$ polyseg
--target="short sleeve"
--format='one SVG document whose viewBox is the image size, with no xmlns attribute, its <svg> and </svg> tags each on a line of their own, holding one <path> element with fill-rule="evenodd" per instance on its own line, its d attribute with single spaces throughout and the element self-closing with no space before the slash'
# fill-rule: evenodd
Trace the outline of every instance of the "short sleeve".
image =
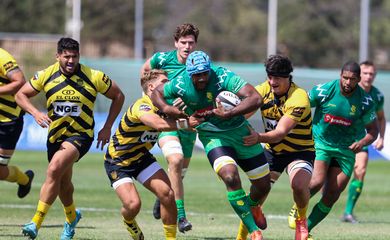
<svg viewBox="0 0 390 240">
<path fill-rule="evenodd" d="M 4 50 L 3 49 L 0 53 L 1 64 L 0 69 L 1 73 L 5 76 L 12 70 L 15 70 L 13 69 L 18 68 L 18 65 L 16 61 L 11 54 L 10 54 Z"/>
<path fill-rule="evenodd" d="M 40 71 L 37 71 L 34 75 L 30 80 L 30 84 L 35 90 L 39 92 L 43 89 L 44 85 L 45 74 L 44 70 Z"/>
<path fill-rule="evenodd" d="M 132 116 L 137 119 L 139 120 L 141 116 L 148 114 L 152 114 L 155 113 L 153 109 L 154 109 L 154 106 L 149 102 L 143 100 L 145 99 L 139 99 L 139 100 L 135 102 L 133 106 L 131 108 Z"/>
<path fill-rule="evenodd" d="M 112 81 L 109 76 L 100 71 L 94 70 L 94 78 L 96 82 L 95 84 L 96 84 L 97 91 L 103 94 L 105 94 L 110 88 L 112 84 Z"/>
<path fill-rule="evenodd" d="M 293 94 L 286 102 L 283 109 L 284 111 L 284 116 L 287 116 L 296 121 L 301 121 L 302 119 L 307 117 L 310 112 L 311 112 L 309 99 L 306 92 L 304 90 L 298 89 Z"/>
</svg>

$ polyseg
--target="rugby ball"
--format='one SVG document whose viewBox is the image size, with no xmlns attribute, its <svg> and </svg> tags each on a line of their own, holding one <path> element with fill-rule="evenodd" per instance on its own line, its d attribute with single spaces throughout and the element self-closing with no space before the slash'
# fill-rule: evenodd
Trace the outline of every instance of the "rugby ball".
<svg viewBox="0 0 390 240">
<path fill-rule="evenodd" d="M 241 102 L 240 98 L 235 94 L 229 91 L 223 91 L 219 93 L 216 98 L 220 100 L 220 102 L 224 108 L 226 110 L 230 110 L 236 106 Z"/>
</svg>

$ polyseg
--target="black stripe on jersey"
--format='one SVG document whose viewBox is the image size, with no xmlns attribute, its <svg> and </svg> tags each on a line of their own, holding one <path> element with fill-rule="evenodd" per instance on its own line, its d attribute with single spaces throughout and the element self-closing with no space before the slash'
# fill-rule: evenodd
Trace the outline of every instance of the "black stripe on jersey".
<svg viewBox="0 0 390 240">
<path fill-rule="evenodd" d="M 78 70 L 75 75 L 79 77 L 83 80 L 89 85 L 96 91 L 97 91 L 96 87 L 95 86 L 90 80 L 81 70 L 82 66 L 81 68 L 81 63 L 80 66 Z"/>
<path fill-rule="evenodd" d="M 67 84 L 65 80 L 64 82 L 62 82 L 49 90 L 49 91 L 46 92 L 46 98 L 48 99 L 54 94 L 67 86 Z"/>
<path fill-rule="evenodd" d="M 140 153 L 145 153 L 149 152 L 147 148 L 146 147 L 142 147 L 133 152 L 129 152 L 120 156 L 119 158 L 123 160 L 129 159 L 134 157 L 138 155 Z"/>
<path fill-rule="evenodd" d="M 16 102 L 11 101 L 4 99 L 0 97 L 0 104 L 2 104 L 15 109 L 17 108 L 17 106 Z"/>
<path fill-rule="evenodd" d="M 90 125 L 86 122 L 80 117 L 73 117 L 71 116 L 72 119 L 79 124 L 82 128 L 86 130 L 93 129 L 94 125 L 94 121 L 93 120 L 92 125 Z"/>
<path fill-rule="evenodd" d="M 120 144 L 118 139 L 116 135 L 114 135 L 112 139 L 113 139 L 113 145 L 116 151 L 119 151 L 128 150 L 138 145 L 139 145 L 141 144 L 137 142 L 135 143 L 122 144 L 122 145 Z"/>
<path fill-rule="evenodd" d="M 118 129 L 120 134 L 125 138 L 132 137 L 140 137 L 145 131 L 146 130 L 137 131 L 133 131 L 129 132 L 125 131 L 121 125 L 119 125 Z"/>
<path fill-rule="evenodd" d="M 45 81 L 44 86 L 50 82 L 56 79 L 61 76 L 61 73 L 59 69 L 58 71 L 57 71 L 53 74 Z"/>
<path fill-rule="evenodd" d="M 288 137 L 297 139 L 302 140 L 311 140 L 313 139 L 312 136 L 311 132 L 310 134 L 298 134 L 290 133 L 286 136 Z"/>
<path fill-rule="evenodd" d="M 19 116 L 12 115 L 11 113 L 1 110 L 0 109 L 0 114 L 7 118 L 11 119 L 15 119 Z"/>
<path fill-rule="evenodd" d="M 8 79 L 0 77 L 0 82 L 3 83 L 8 84 L 12 82 Z"/>
<path fill-rule="evenodd" d="M 93 112 L 87 105 L 83 104 L 82 107 L 82 111 L 86 114 L 93 119 Z"/>
<path fill-rule="evenodd" d="M 295 144 L 284 139 L 278 143 L 273 143 L 269 145 L 273 148 L 274 148 L 278 145 L 280 144 L 284 144 L 296 150 L 304 150 L 309 148 L 313 148 L 314 146 L 313 144 L 307 145 Z"/>
<path fill-rule="evenodd" d="M 49 139 L 58 131 L 63 128 L 67 128 L 67 132 L 68 131 L 71 133 L 78 132 L 76 131 L 71 126 L 70 128 L 70 123 L 68 122 L 64 122 L 62 123 L 56 127 L 52 129 L 51 130 L 48 134 L 48 139 Z"/>
<path fill-rule="evenodd" d="M 68 77 L 65 82 L 69 85 L 75 89 L 87 98 L 90 102 L 94 103 L 96 99 L 96 97 L 89 92 L 82 86 L 81 86 L 70 79 Z"/>
<path fill-rule="evenodd" d="M 129 119 L 127 113 L 124 118 L 124 121 L 128 127 L 135 127 L 145 125 L 141 122 L 142 123 L 135 123 L 133 122 Z"/>
</svg>

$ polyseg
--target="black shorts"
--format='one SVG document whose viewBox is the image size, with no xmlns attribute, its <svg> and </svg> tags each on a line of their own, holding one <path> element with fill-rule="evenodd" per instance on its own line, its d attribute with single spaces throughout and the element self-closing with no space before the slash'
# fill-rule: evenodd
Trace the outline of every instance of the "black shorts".
<svg viewBox="0 0 390 240">
<path fill-rule="evenodd" d="M 1 149 L 14 150 L 18 141 L 20 136 L 23 129 L 23 125 L 24 121 L 22 116 L 14 121 L 8 122 L 0 122 L 0 147 Z"/>
<path fill-rule="evenodd" d="M 47 147 L 48 161 L 50 162 L 55 153 L 59 150 L 62 143 L 64 142 L 68 142 L 75 146 L 77 149 L 79 153 L 79 157 L 77 161 L 81 159 L 89 150 L 92 144 L 93 140 L 93 138 L 78 135 L 76 136 L 72 136 L 60 141 L 53 143 L 49 143 L 51 142 L 47 141 Z"/>
<path fill-rule="evenodd" d="M 158 162 L 155 158 L 151 153 L 148 152 L 139 159 L 135 161 L 130 163 L 130 165 L 126 166 L 117 165 L 118 162 L 114 160 L 110 159 L 106 159 L 104 162 L 104 166 L 106 171 L 106 173 L 112 185 L 112 184 L 120 179 L 127 178 L 137 179 L 137 178 L 140 173 L 151 165 Z"/>
<path fill-rule="evenodd" d="M 308 151 L 294 152 L 286 154 L 283 154 L 277 155 L 270 151 L 265 149 L 264 152 L 270 167 L 270 171 L 274 171 L 277 172 L 282 173 L 291 162 L 298 160 L 303 160 L 307 162 L 308 162 L 312 167 L 314 162 L 315 156 L 315 152 L 313 151 Z"/>
</svg>

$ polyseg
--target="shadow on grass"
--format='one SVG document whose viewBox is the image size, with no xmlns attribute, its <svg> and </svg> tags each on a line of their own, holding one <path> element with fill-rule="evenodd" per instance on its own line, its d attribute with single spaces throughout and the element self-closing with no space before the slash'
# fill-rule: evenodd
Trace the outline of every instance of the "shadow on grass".
<svg viewBox="0 0 390 240">
<path fill-rule="evenodd" d="M 62 224 L 50 224 L 46 225 L 42 225 L 41 228 L 63 228 L 64 225 Z M 23 227 L 23 225 L 17 224 L 3 224 L 0 226 L 9 227 Z M 77 226 L 77 229 L 96 229 L 96 227 L 90 226 Z M 1 234 L 0 236 L 2 236 Z"/>
</svg>

